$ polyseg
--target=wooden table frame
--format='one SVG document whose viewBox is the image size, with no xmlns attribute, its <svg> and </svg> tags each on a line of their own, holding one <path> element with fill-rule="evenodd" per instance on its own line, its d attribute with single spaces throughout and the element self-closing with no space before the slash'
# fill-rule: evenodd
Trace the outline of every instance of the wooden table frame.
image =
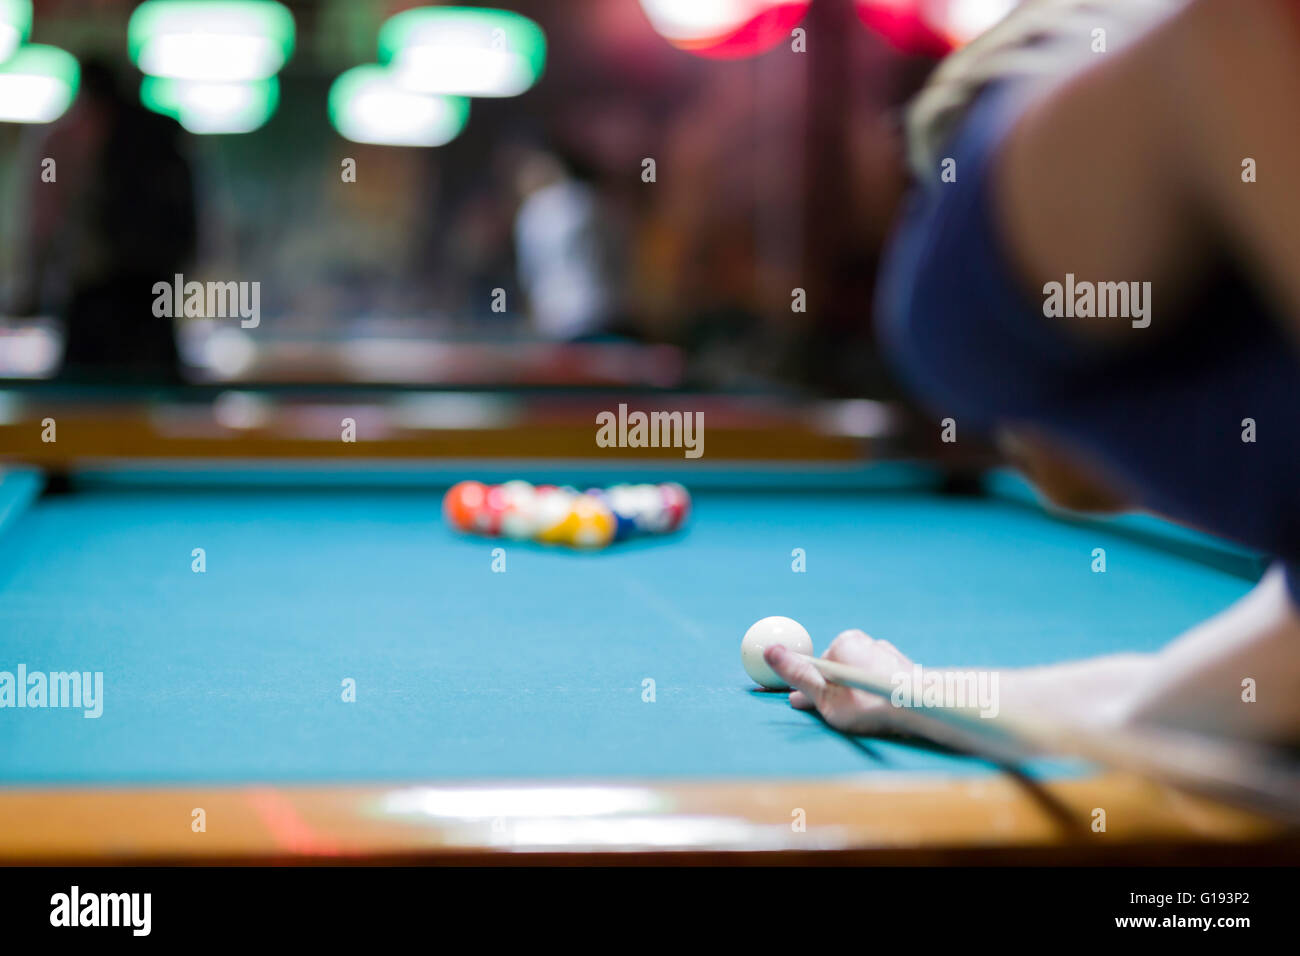
<svg viewBox="0 0 1300 956">
<path fill-rule="evenodd" d="M 1300 862 L 1300 833 L 1250 814 L 1121 774 L 1040 783 L 996 773 L 980 778 L 941 778 L 889 775 L 832 779 L 675 782 L 420 784 L 394 785 L 14 788 L 0 791 L 0 864 L 486 863 L 599 864 L 694 863 L 940 864 L 1268 864 Z M 192 824 L 201 808 L 206 829 L 196 833 Z M 1104 811 L 1105 831 L 1093 829 L 1099 811 Z"/>
</svg>

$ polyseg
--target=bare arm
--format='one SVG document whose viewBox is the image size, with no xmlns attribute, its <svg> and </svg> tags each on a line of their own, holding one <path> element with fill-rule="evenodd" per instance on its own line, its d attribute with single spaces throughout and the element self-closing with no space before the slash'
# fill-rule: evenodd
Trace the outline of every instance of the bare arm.
<svg viewBox="0 0 1300 956">
<path fill-rule="evenodd" d="M 1179 302 L 1195 301 L 1199 266 L 1226 249 L 1248 269 L 1300 332 L 1300 232 L 1292 226 L 1300 215 L 1300 179 L 1292 174 L 1300 148 L 1300 125 L 1284 121 L 1300 98 L 1300 8 L 1288 0 L 1261 0 L 1244 5 L 1234 0 L 1191 0 L 1186 7 L 1119 52 L 1098 55 L 1090 67 L 1044 93 L 1018 122 L 1004 146 L 996 189 L 1003 233 L 1028 290 L 1072 272 L 1087 280 L 1150 280 L 1164 316 L 1176 315 Z M 1083 324 L 1077 332 L 1123 338 L 1123 327 Z M 1258 182 L 1243 182 L 1243 163 L 1257 162 Z"/>
<path fill-rule="evenodd" d="M 1149 678 L 1127 704 L 1127 720 L 1164 724 L 1206 732 L 1270 742 L 1300 743 L 1300 614 L 1290 601 L 1281 569 L 1271 570 L 1253 591 L 1228 609 L 1185 633 L 1155 656 Z"/>
</svg>

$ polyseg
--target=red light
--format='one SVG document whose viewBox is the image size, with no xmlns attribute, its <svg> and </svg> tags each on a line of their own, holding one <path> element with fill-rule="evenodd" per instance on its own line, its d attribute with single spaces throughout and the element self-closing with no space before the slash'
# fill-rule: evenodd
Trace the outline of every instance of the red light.
<svg viewBox="0 0 1300 956">
<path fill-rule="evenodd" d="M 951 52 L 955 48 L 950 39 L 935 30 L 922 17 L 915 0 L 859 0 L 856 4 L 859 17 L 865 25 L 901 52 L 912 55 L 940 58 Z"/>
<path fill-rule="evenodd" d="M 787 39 L 806 14 L 812 0 L 641 0 L 642 6 L 655 28 L 678 49 L 714 59 L 738 59 L 757 55 L 772 49 Z"/>
</svg>

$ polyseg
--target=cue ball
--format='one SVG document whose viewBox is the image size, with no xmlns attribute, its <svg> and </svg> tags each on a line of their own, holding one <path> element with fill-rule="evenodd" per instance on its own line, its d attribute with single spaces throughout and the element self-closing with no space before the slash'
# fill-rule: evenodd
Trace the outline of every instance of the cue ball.
<svg viewBox="0 0 1300 956">
<path fill-rule="evenodd" d="M 768 689 L 777 690 L 788 689 L 788 685 L 766 663 L 763 658 L 764 649 L 777 643 L 791 651 L 809 655 L 813 655 L 813 644 L 810 635 L 798 622 L 784 616 L 773 616 L 759 620 L 748 629 L 742 641 L 741 657 L 745 671 L 756 683 Z"/>
</svg>

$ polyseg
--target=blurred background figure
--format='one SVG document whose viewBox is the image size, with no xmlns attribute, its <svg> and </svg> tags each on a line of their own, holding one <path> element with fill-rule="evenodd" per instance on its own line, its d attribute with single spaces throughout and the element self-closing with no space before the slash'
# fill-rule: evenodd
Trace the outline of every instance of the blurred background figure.
<svg viewBox="0 0 1300 956">
<path fill-rule="evenodd" d="M 577 340 L 613 331 L 618 290 L 622 283 L 618 262 L 618 236 L 602 209 L 602 200 L 596 189 L 572 176 L 558 157 L 537 149 L 524 154 L 515 181 L 521 200 L 513 228 L 520 284 L 527 297 L 530 315 L 536 328 L 549 339 Z"/>
<path fill-rule="evenodd" d="M 181 374 L 173 320 L 153 316 L 154 283 L 169 282 L 192 262 L 196 241 L 196 214 L 190 168 L 181 151 L 180 128 L 173 120 L 145 110 L 134 95 L 126 94 L 112 64 L 92 58 L 82 64 L 80 95 L 63 117 L 39 133 L 28 154 L 27 181 L 37 184 L 21 191 L 28 200 L 26 236 L 19 240 L 27 252 L 25 264 L 20 263 L 13 311 L 22 316 L 49 310 L 63 319 L 65 347 L 61 376 L 75 379 L 142 379 L 150 381 L 179 381 Z M 47 157 L 55 162 L 56 181 L 37 182 L 41 164 Z"/>
</svg>

